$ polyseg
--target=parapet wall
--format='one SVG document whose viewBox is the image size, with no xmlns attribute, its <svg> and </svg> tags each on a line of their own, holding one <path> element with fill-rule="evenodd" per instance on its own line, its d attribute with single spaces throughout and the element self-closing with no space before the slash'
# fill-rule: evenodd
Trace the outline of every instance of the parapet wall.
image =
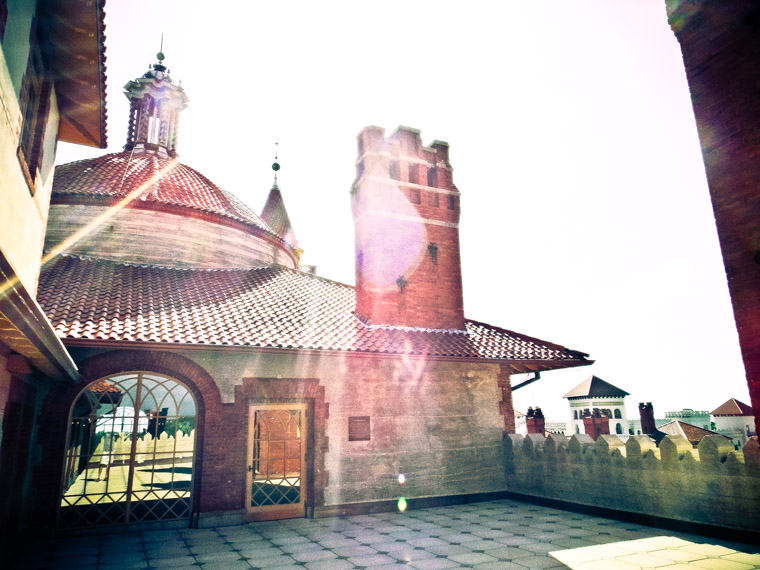
<svg viewBox="0 0 760 570">
<path fill-rule="evenodd" d="M 756 436 L 751 438 L 741 451 L 736 451 L 727 439 L 721 436 L 706 436 L 695 450 L 683 436 L 665 436 L 658 448 L 650 436 L 630 436 L 625 444 L 616 436 L 602 435 L 595 442 L 586 434 L 575 435 L 569 440 L 562 436 L 552 434 L 547 438 L 540 434 L 519 435 L 507 434 L 504 440 L 507 489 L 516 493 L 627 512 L 755 532 L 760 532 L 760 445 Z"/>
</svg>

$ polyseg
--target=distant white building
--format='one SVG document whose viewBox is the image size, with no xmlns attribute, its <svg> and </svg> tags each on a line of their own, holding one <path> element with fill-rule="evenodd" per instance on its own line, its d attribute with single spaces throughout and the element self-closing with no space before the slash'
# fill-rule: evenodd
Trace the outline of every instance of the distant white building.
<svg viewBox="0 0 760 570">
<path fill-rule="evenodd" d="M 731 438 L 735 447 L 741 448 L 750 436 L 755 435 L 754 428 L 754 415 L 751 407 L 733 398 L 732 398 L 711 412 L 715 426 L 715 430 L 721 434 Z"/>
<path fill-rule="evenodd" d="M 599 409 L 602 415 L 606 415 L 609 419 L 610 434 L 623 435 L 628 435 L 629 423 L 627 417 L 624 399 L 629 393 L 595 376 L 590 376 L 563 397 L 568 399 L 571 414 L 566 433 L 568 435 L 585 433 L 583 419 L 584 415 L 591 415 L 594 409 Z"/>
<path fill-rule="evenodd" d="M 710 412 L 703 410 L 695 410 L 688 408 L 677 411 L 669 411 L 665 413 L 665 415 L 668 421 L 679 421 L 707 430 L 711 430 L 711 423 Z"/>
<path fill-rule="evenodd" d="M 515 409 L 515 433 L 525 436 L 527 433 L 526 418 L 526 414 Z"/>
</svg>

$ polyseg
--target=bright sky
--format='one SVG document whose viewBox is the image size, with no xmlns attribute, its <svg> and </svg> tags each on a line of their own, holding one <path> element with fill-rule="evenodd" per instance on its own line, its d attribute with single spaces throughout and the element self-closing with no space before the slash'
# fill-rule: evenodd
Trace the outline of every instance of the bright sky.
<svg viewBox="0 0 760 570">
<path fill-rule="evenodd" d="M 349 192 L 354 176 L 357 133 L 368 124 L 384 127 L 388 134 L 399 124 L 421 129 L 425 145 L 436 139 L 449 141 L 454 180 L 462 194 L 461 242 L 466 316 L 589 353 L 597 362 L 591 367 L 547 373 L 538 382 L 515 393 L 515 407 L 542 406 L 549 420 L 566 421 L 569 407 L 562 396 L 592 373 L 629 392 L 628 417 L 636 418 L 638 401 L 653 401 L 656 416 L 686 407 L 711 411 L 732 396 L 748 403 L 749 399 L 679 46 L 667 23 L 664 0 L 566 0 L 482 2 L 426 1 L 346 2 L 110 1 L 106 4 L 109 151 L 120 151 L 126 139 L 127 103 L 120 87 L 147 70 L 164 37 L 165 60 L 175 81 L 181 80 L 191 102 L 180 122 L 179 158 L 260 212 L 272 183 L 273 144 L 278 141 L 282 168 L 278 181 L 306 259 L 322 276 L 349 283 L 354 281 L 353 236 Z M 60 144 L 58 163 L 100 155 L 101 151 Z"/>
</svg>

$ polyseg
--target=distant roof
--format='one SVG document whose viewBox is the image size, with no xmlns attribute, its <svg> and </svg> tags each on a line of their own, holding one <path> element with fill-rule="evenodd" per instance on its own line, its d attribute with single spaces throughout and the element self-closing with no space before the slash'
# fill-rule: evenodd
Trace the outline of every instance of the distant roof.
<svg viewBox="0 0 760 570">
<path fill-rule="evenodd" d="M 624 397 L 629 395 L 629 393 L 595 376 L 591 376 L 562 397 L 570 399 L 575 398 L 600 397 Z"/>
<path fill-rule="evenodd" d="M 57 166 L 53 184 L 52 203 L 65 203 L 81 201 L 115 203 L 135 193 L 132 200 L 138 204 L 179 208 L 185 210 L 189 215 L 207 213 L 250 226 L 280 238 L 261 218 L 232 194 L 221 188 L 196 170 L 168 158 L 162 158 L 154 154 L 122 152 L 103 155 L 96 158 L 77 161 Z"/>
<path fill-rule="evenodd" d="M 732 398 L 711 412 L 712 416 L 754 416 L 753 408 L 738 400 Z"/>
<path fill-rule="evenodd" d="M 365 325 L 355 315 L 355 291 L 353 287 L 299 271 L 276 266 L 233 270 L 196 270 L 122 264 L 63 255 L 41 272 L 38 299 L 59 337 L 66 339 L 257 347 L 422 355 L 520 361 L 528 361 L 532 370 L 546 370 L 591 364 L 583 354 L 558 345 L 471 320 L 466 321 L 466 331 L 441 331 Z"/>
<path fill-rule="evenodd" d="M 715 432 L 697 427 L 679 420 L 674 420 L 656 428 L 655 432 L 649 435 L 659 444 L 662 439 L 668 435 L 682 435 L 695 447 L 706 435 L 722 435 Z"/>
</svg>

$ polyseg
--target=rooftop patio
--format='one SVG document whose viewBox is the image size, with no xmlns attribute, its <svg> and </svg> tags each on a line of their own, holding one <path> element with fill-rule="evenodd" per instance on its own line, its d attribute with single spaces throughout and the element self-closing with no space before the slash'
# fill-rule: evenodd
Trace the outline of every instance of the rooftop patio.
<svg viewBox="0 0 760 570">
<path fill-rule="evenodd" d="M 197 567 L 230 570 L 249 568 L 298 568 L 340 570 L 344 568 L 401 568 L 435 569 L 460 567 L 488 569 L 549 568 L 594 568 L 606 570 L 645 568 L 706 568 L 743 570 L 760 567 L 760 548 L 753 546 L 506 500 L 340 518 L 298 519 L 225 527 L 113 533 L 96 536 L 65 537 L 29 544 L 14 568 L 76 568 L 80 569 Z"/>
</svg>

